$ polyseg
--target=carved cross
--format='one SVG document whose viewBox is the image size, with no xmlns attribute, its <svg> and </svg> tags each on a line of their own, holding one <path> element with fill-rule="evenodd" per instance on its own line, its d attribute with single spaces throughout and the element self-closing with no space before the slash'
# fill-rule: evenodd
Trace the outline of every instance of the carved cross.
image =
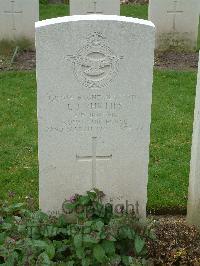
<svg viewBox="0 0 200 266">
<path fill-rule="evenodd" d="M 167 11 L 168 14 L 172 14 L 173 16 L 173 31 L 177 30 L 176 29 L 176 15 L 179 14 L 183 13 L 185 11 L 179 10 L 177 10 L 177 6 L 178 0 L 174 0 L 173 3 L 173 10 L 171 10 Z"/>
<path fill-rule="evenodd" d="M 102 14 L 103 12 L 104 11 L 98 10 L 97 5 L 97 1 L 99 0 L 92 0 L 93 7 L 92 11 L 88 11 L 87 14 Z"/>
<path fill-rule="evenodd" d="M 12 15 L 12 30 L 16 30 L 15 21 L 15 15 L 18 15 L 23 13 L 23 11 L 15 11 L 15 0 L 11 0 L 10 2 L 11 6 L 11 10 L 7 11 L 4 11 L 4 13 L 8 15 Z"/>
<path fill-rule="evenodd" d="M 108 155 L 98 156 L 97 153 L 97 139 L 96 137 L 92 137 L 92 155 L 86 156 L 82 156 L 76 155 L 76 159 L 79 161 L 91 161 L 92 163 L 92 187 L 95 188 L 96 188 L 96 162 L 99 161 L 104 160 L 108 160 L 112 159 L 112 155 Z"/>
</svg>

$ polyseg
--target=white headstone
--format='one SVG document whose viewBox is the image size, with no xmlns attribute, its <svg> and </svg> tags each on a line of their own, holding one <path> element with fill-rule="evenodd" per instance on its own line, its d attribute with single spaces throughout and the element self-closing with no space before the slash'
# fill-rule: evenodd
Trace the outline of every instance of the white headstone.
<svg viewBox="0 0 200 266">
<path fill-rule="evenodd" d="M 190 171 L 189 192 L 188 204 L 187 217 L 189 222 L 192 224 L 198 225 L 200 228 L 200 60 L 199 62 L 198 79 L 197 83 L 196 96 L 195 106 L 194 121 L 193 130 L 192 151 L 191 160 Z"/>
<path fill-rule="evenodd" d="M 35 38 L 35 22 L 39 20 L 39 0 L 1 0 L 0 3 L 0 40 L 4 39 L 11 40 L 23 38 L 29 39 L 30 41 L 34 42 Z"/>
<path fill-rule="evenodd" d="M 40 207 L 44 212 L 60 210 L 63 201 L 75 193 L 83 193 L 95 187 L 103 191 L 107 196 L 107 201 L 112 201 L 114 205 L 127 203 L 135 206 L 139 205 L 139 214 L 145 216 L 146 209 L 151 111 L 152 85 L 152 77 L 154 54 L 154 26 L 151 22 L 137 19 L 116 16 L 94 15 L 74 16 L 47 20 L 36 23 L 37 75 L 38 97 L 39 153 L 40 199 Z"/>
<path fill-rule="evenodd" d="M 95 14 L 114 15 L 120 15 L 120 0 L 70 0 L 70 15 L 84 15 Z"/>
<path fill-rule="evenodd" d="M 197 46 L 198 28 L 199 20 L 199 16 L 200 0 L 150 0 L 149 7 L 149 20 L 155 24 L 156 28 L 156 48 L 161 49 L 167 49 L 171 47 L 177 47 L 185 49 L 194 50 Z"/>
</svg>

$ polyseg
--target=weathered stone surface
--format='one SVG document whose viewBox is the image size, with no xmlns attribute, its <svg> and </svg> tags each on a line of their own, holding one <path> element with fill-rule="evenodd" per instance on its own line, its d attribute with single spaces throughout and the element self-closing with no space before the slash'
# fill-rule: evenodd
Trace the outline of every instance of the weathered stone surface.
<svg viewBox="0 0 200 266">
<path fill-rule="evenodd" d="M 70 0 L 70 15 L 84 15 L 95 14 L 114 15 L 120 15 L 120 0 Z"/>
<path fill-rule="evenodd" d="M 39 20 L 39 0 L 1 0 L 0 3 L 0 39 L 6 39 L 11 40 L 23 38 L 29 39 L 30 41 L 34 42 L 35 38 L 35 22 Z"/>
<path fill-rule="evenodd" d="M 151 22 L 137 19 L 115 16 L 89 15 L 87 16 L 73 16 L 43 21 L 36 23 L 37 73 L 38 99 L 39 147 L 40 201 L 40 207 L 44 212 L 60 210 L 63 201 L 75 193 L 82 193 L 95 187 L 102 189 L 107 196 L 107 200 L 115 204 L 132 204 L 137 208 L 139 202 L 139 214 L 145 217 L 146 209 L 151 111 L 152 83 L 154 40 L 154 26 Z"/>
<path fill-rule="evenodd" d="M 197 83 L 196 96 L 195 107 L 194 120 L 193 131 L 192 150 L 190 174 L 189 188 L 188 209 L 187 220 L 188 218 L 189 223 L 197 225 L 200 227 L 200 60 L 199 62 L 198 79 Z"/>
<path fill-rule="evenodd" d="M 171 47 L 179 49 L 183 49 L 190 50 L 196 49 L 197 45 L 198 29 L 199 19 L 200 1 L 198 0 L 150 0 L 149 7 L 149 20 L 155 24 L 156 28 L 156 48 L 163 50 L 168 49 Z"/>
</svg>

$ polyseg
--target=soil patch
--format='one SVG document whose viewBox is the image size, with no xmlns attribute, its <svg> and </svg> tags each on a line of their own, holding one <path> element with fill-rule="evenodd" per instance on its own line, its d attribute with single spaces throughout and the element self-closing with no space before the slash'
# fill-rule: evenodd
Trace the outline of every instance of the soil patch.
<svg viewBox="0 0 200 266">
<path fill-rule="evenodd" d="M 149 2 L 149 0 L 121 0 L 121 4 L 148 4 Z"/>
<path fill-rule="evenodd" d="M 192 226 L 187 225 L 185 217 L 181 216 L 177 217 L 171 216 L 166 217 L 166 216 L 159 217 L 154 216 L 153 219 L 155 220 L 156 226 L 155 230 L 156 236 L 156 241 L 148 242 L 148 248 L 149 256 L 153 258 L 153 265 L 181 265 L 200 266 L 200 233 Z"/>
<path fill-rule="evenodd" d="M 177 216 L 178 215 L 186 215 L 187 213 L 187 208 L 185 207 L 175 206 L 177 207 L 173 206 L 175 207 L 169 206 L 171 207 L 160 207 L 156 209 L 147 209 L 147 213 L 150 215 L 160 216 L 165 215 Z"/>
<path fill-rule="evenodd" d="M 183 70 L 185 71 L 196 70 L 198 67 L 198 52 L 183 52 L 167 51 L 167 52 L 160 53 L 162 52 L 156 52 L 155 57 L 155 67 L 159 69 Z M 7 70 L 34 70 L 36 65 L 36 60 L 35 51 L 20 51 L 17 55 L 12 66 L 10 63 L 12 56 L 8 57 L 1 57 L 0 55 L 0 70 L 4 71 Z"/>
<path fill-rule="evenodd" d="M 167 51 L 165 52 L 156 52 L 155 57 L 155 67 L 159 68 L 160 69 L 165 69 L 184 70 L 193 70 L 198 68 L 198 52 L 181 52 L 171 51 Z"/>
<path fill-rule="evenodd" d="M 11 62 L 12 56 L 6 57 L 1 57 L 0 55 L 0 70 L 6 71 L 11 70 L 21 71 L 26 70 L 34 70 L 36 66 L 36 56 L 35 51 L 31 51 L 30 50 L 26 51 L 21 51 L 17 54 L 13 63 L 11 65 Z"/>
</svg>

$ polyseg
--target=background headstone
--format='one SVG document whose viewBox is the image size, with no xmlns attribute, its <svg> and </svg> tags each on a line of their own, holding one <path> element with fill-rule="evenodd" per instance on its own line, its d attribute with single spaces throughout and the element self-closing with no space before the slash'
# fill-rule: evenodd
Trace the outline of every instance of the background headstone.
<svg viewBox="0 0 200 266">
<path fill-rule="evenodd" d="M 95 187 L 103 191 L 107 196 L 107 200 L 117 204 L 131 204 L 139 208 L 140 215 L 145 216 L 146 210 L 151 112 L 153 62 L 154 56 L 154 26 L 151 22 L 142 20 L 117 16 L 89 15 L 87 16 L 73 16 L 43 21 L 36 23 L 37 75 L 38 99 L 39 151 L 40 199 L 40 208 L 46 212 L 60 210 L 63 201 L 75 193 L 82 193 Z"/>
<path fill-rule="evenodd" d="M 197 85 L 196 94 L 195 109 L 194 118 L 193 133 L 192 148 L 191 165 L 190 172 L 189 193 L 188 203 L 187 218 L 189 222 L 189 223 L 197 225 L 200 227 L 200 60 L 199 63 L 198 78 Z"/>
<path fill-rule="evenodd" d="M 70 0 L 70 15 L 84 15 L 95 14 L 114 15 L 120 15 L 120 0 Z"/>
<path fill-rule="evenodd" d="M 39 20 L 39 0 L 1 0 L 0 3 L 0 39 L 12 40 L 17 39 L 24 38 L 28 39 L 33 42 L 34 42 L 35 38 L 35 22 Z"/>
<path fill-rule="evenodd" d="M 197 47 L 198 30 L 199 18 L 199 6 L 200 1 L 198 0 L 150 0 L 149 7 L 149 20 L 153 22 L 156 27 L 156 48 L 161 49 L 167 49 L 171 47 L 175 47 L 175 48 L 192 50 Z"/>
</svg>

